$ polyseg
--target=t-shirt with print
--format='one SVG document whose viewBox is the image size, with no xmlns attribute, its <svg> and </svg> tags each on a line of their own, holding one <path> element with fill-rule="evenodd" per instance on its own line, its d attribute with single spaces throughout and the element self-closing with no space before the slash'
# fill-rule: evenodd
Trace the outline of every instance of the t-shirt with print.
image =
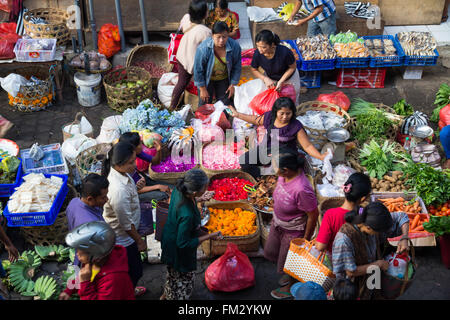
<svg viewBox="0 0 450 320">
<path fill-rule="evenodd" d="M 334 208 L 327 210 L 324 214 L 316 241 L 327 245 L 327 250 L 332 252 L 332 248 L 334 239 L 336 235 L 341 227 L 345 222 L 345 214 L 349 211 L 340 207 L 338 208 Z"/>
<path fill-rule="evenodd" d="M 286 221 L 286 222 L 299 217 L 304 216 L 306 220 L 306 212 L 310 212 L 317 208 L 317 200 L 313 189 L 308 179 L 304 173 L 302 173 L 287 183 L 283 177 L 279 177 L 273 194 L 274 204 L 274 212 L 279 220 Z"/>
<path fill-rule="evenodd" d="M 288 70 L 289 66 L 296 62 L 294 55 L 291 50 L 286 47 L 282 45 L 277 45 L 276 48 L 274 57 L 271 59 L 266 58 L 264 55 L 260 54 L 258 50 L 255 50 L 252 60 L 251 65 L 253 68 L 258 69 L 260 66 L 264 70 L 267 76 L 272 80 L 279 81 L 286 71 Z"/>
</svg>

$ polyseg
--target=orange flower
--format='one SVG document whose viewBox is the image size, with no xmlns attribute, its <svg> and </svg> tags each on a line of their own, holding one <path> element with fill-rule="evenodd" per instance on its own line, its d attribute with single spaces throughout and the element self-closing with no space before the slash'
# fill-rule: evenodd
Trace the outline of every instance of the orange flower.
<svg viewBox="0 0 450 320">
<path fill-rule="evenodd" d="M 256 222 L 256 214 L 253 212 L 245 210 L 242 210 L 242 208 L 236 208 L 233 210 L 225 209 L 215 209 L 209 208 L 210 214 L 210 219 L 206 226 L 210 233 L 211 232 L 221 231 L 224 236 L 244 236 L 252 234 L 257 230 Z"/>
</svg>

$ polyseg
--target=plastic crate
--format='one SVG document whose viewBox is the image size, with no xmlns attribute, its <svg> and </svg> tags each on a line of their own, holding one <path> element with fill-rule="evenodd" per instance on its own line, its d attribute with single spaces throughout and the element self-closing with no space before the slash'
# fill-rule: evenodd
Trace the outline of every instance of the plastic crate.
<svg viewBox="0 0 450 320">
<path fill-rule="evenodd" d="M 317 88 L 321 87 L 321 71 L 299 71 L 300 75 L 300 82 L 302 87 L 311 88 Z"/>
<path fill-rule="evenodd" d="M 301 59 L 301 54 L 297 46 L 295 41 L 293 40 L 283 40 L 280 42 L 285 42 L 287 43 L 296 51 L 299 58 L 297 61 L 296 59 L 297 68 L 300 72 L 302 63 L 300 59 Z"/>
<path fill-rule="evenodd" d="M 68 178 L 67 175 L 48 174 L 44 174 L 45 178 L 49 178 L 54 175 L 63 179 L 63 183 L 50 209 L 50 211 L 46 212 L 13 213 L 10 213 L 8 209 L 8 204 L 5 208 L 3 214 L 7 220 L 7 225 L 10 227 L 22 227 L 43 226 L 47 226 L 53 224 L 59 212 L 68 193 L 68 187 L 67 182 Z M 21 185 L 23 182 L 23 177 L 27 176 L 24 175 L 21 180 Z"/>
<path fill-rule="evenodd" d="M 24 47 L 28 44 L 33 43 L 37 43 L 43 39 L 19 39 L 16 44 L 14 48 L 14 52 L 16 56 L 16 60 L 20 62 L 41 62 L 50 61 L 54 60 L 56 49 L 56 45 L 57 39 L 45 39 L 46 41 L 50 41 L 52 45 L 52 50 L 28 50 Z"/>
<path fill-rule="evenodd" d="M 429 66 L 436 65 L 439 57 L 439 54 L 436 48 L 434 51 L 436 55 L 434 56 L 424 56 L 410 55 L 406 55 L 403 49 L 402 47 L 402 49 L 404 56 L 404 65 L 407 66 Z M 395 38 L 401 46 L 401 44 L 399 40 L 397 35 L 396 34 Z"/>
<path fill-rule="evenodd" d="M 44 152 L 44 158 L 38 161 L 34 161 L 29 155 L 31 149 L 20 150 L 22 151 L 20 153 L 23 160 L 23 171 L 26 173 L 33 173 L 56 174 L 69 174 L 69 170 L 65 159 L 62 153 L 60 143 L 41 146 Z"/>
<path fill-rule="evenodd" d="M 22 159 L 18 158 L 20 161 L 16 176 L 15 182 L 11 184 L 0 184 L 0 196 L 1 198 L 10 197 L 14 191 L 15 188 L 19 186 L 23 173 L 22 168 Z"/>
<path fill-rule="evenodd" d="M 397 52 L 397 56 L 378 57 L 374 57 L 370 56 L 369 66 L 374 68 L 379 67 L 388 67 L 403 66 L 404 62 L 404 52 L 400 44 L 397 39 L 396 39 L 391 35 L 379 35 L 375 36 L 363 36 L 363 40 L 370 40 L 379 39 L 383 40 L 388 39 L 392 41 Z"/>
<path fill-rule="evenodd" d="M 335 67 L 336 59 L 312 60 L 303 60 L 302 54 L 294 40 L 289 40 L 294 43 L 296 49 L 299 55 L 300 61 L 301 62 L 297 64 L 299 70 L 304 71 L 314 71 L 327 70 L 331 70 L 335 69 Z"/>
<path fill-rule="evenodd" d="M 339 56 L 336 60 L 336 69 L 341 68 L 365 68 L 369 67 L 370 57 L 358 58 L 339 58 Z"/>
<path fill-rule="evenodd" d="M 384 84 L 386 72 L 386 68 L 366 68 L 364 69 L 341 69 L 338 74 L 336 84 L 338 88 L 384 88 Z"/>
</svg>

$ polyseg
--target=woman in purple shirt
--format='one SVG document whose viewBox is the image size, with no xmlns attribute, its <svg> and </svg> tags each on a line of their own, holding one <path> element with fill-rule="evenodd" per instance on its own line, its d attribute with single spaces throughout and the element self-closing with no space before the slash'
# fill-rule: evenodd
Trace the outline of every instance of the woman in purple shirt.
<svg viewBox="0 0 450 320">
<path fill-rule="evenodd" d="M 150 202 L 154 200 L 158 201 L 168 199 L 170 190 L 169 186 L 154 181 L 145 174 L 141 174 L 137 169 L 132 176 L 132 177 L 135 182 L 138 189 L 139 198 L 141 202 Z M 155 139 L 154 144 L 157 151 L 157 155 L 153 157 L 143 152 L 142 142 L 138 133 L 136 132 L 126 132 L 120 136 L 119 142 L 127 142 L 135 146 L 136 157 L 153 164 L 159 164 L 161 160 L 161 143 Z"/>
<path fill-rule="evenodd" d="M 277 263 L 277 272 L 283 275 L 279 282 L 280 288 L 276 289 L 271 292 L 272 297 L 279 299 L 291 298 L 290 287 L 297 281 L 283 272 L 283 269 L 288 252 L 291 240 L 295 238 L 303 238 L 310 240 L 313 235 L 319 213 L 317 206 L 317 201 L 314 190 L 311 185 L 303 170 L 305 162 L 304 157 L 300 157 L 296 154 L 291 152 L 287 149 L 280 152 L 279 156 L 275 157 L 273 164 L 277 174 L 278 178 L 277 184 L 273 194 L 274 204 L 274 212 L 269 234 L 267 241 L 264 248 L 264 254 L 265 258 L 273 262 Z"/>
<path fill-rule="evenodd" d="M 274 148 L 278 142 L 279 151 L 283 148 L 289 148 L 297 153 L 297 141 L 306 153 L 313 157 L 323 161 L 326 155 L 319 152 L 310 141 L 301 123 L 295 118 L 296 110 L 294 102 L 289 97 L 281 97 L 276 100 L 271 110 L 259 116 L 242 114 L 236 111 L 235 107 L 229 106 L 232 112 L 232 116 L 258 126 L 263 126 L 268 131 L 263 140 L 256 148 L 245 153 L 240 157 L 240 162 L 242 170 L 252 175 L 256 179 L 261 175 L 259 166 L 269 164 L 272 153 L 277 151 Z M 275 139 L 272 144 L 273 137 Z"/>
</svg>

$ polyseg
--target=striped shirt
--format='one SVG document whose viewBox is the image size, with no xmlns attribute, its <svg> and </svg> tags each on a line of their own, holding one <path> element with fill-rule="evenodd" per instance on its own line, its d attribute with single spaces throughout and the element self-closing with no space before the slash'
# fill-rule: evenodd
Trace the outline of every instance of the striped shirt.
<svg viewBox="0 0 450 320">
<path fill-rule="evenodd" d="M 336 7 L 333 0 L 303 0 L 304 5 L 307 11 L 311 13 L 318 7 L 322 5 L 323 5 L 323 11 L 313 19 L 316 22 L 320 22 L 326 19 L 330 16 L 336 11 Z"/>
</svg>

